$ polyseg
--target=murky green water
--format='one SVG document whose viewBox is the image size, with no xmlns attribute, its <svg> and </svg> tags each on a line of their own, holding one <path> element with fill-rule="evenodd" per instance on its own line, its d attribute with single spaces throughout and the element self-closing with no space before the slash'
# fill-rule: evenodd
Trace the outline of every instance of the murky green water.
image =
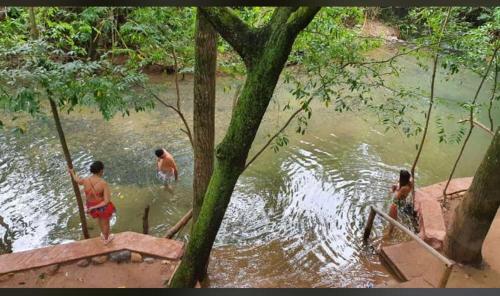
<svg viewBox="0 0 500 296">
<path fill-rule="evenodd" d="M 401 133 L 390 131 L 386 133 L 371 112 L 340 113 L 316 104 L 307 133 L 303 136 L 294 133 L 294 124 L 289 128 L 290 144 L 275 154 L 270 148 L 240 177 L 217 239 L 209 270 L 211 286 L 348 287 L 361 287 L 384 280 L 389 277 L 370 248 L 361 245 L 361 235 L 369 206 L 388 207 L 387 190 L 397 177 L 399 169 L 410 167 L 416 153 L 415 146 L 420 138 L 406 138 Z M 119 212 L 113 223 L 113 231 L 142 231 L 142 214 L 145 206 L 150 205 L 150 233 L 161 237 L 191 206 L 193 156 L 187 138 L 180 130 L 180 120 L 169 110 L 157 105 L 156 110 L 123 118 L 119 115 L 107 123 L 94 110 L 80 110 L 70 115 L 62 114 L 63 125 L 77 171 L 82 175 L 87 175 L 87 168 L 92 161 L 98 159 L 106 163 L 105 177 L 112 186 L 113 200 Z M 19 251 L 81 239 L 77 208 L 54 125 L 49 119 L 31 121 L 26 135 L 17 135 L 5 130 L 0 132 L 0 214 L 14 232 L 13 251 Z M 444 180 L 448 175 L 459 148 L 457 144 L 439 144 L 434 127 L 424 148 L 417 174 L 417 183 L 421 186 Z M 462 73 L 445 82 L 443 75 L 438 76 L 437 96 L 445 102 L 434 110 L 434 116 L 460 112 L 463 119 L 467 114 L 456 103 L 472 98 L 480 79 L 469 73 Z M 155 161 L 153 150 L 160 146 L 166 147 L 174 156 L 180 169 L 180 178 L 173 195 L 161 189 L 155 177 Z M 276 103 L 271 103 L 254 145 L 253 152 L 266 142 L 267 136 L 284 123 L 290 113 L 278 112 L 286 101 L 292 99 L 286 86 L 280 85 L 276 91 Z M 456 173 L 456 177 L 473 175 L 486 150 L 491 137 L 476 128 Z M 229 123 L 233 92 L 223 92 L 223 86 L 235 85 L 231 78 L 219 78 L 218 83 L 216 118 L 216 142 L 220 141 Z M 404 57 L 398 61 L 405 69 L 398 81 L 408 86 L 427 88 L 430 83 L 430 74 L 418 68 L 412 58 Z M 188 77 L 181 84 L 184 108 L 191 122 L 192 79 Z M 482 102 L 490 96 L 491 84 L 487 83 L 481 93 Z M 170 82 L 164 98 L 174 100 L 173 86 Z M 376 221 L 375 232 L 380 234 L 384 226 L 381 221 Z M 98 235 L 97 225 L 91 220 L 91 235 Z M 500 113 L 497 107 L 494 113 L 497 125 L 500 121 Z M 419 112 L 425 110 L 427 101 L 422 98 Z M 486 124 L 487 118 L 483 111 L 478 118 Z M 386 49 L 374 53 L 380 56 L 387 54 Z M 186 239 L 187 233 L 185 229 L 179 238 Z M 0 227 L 0 238 L 5 230 Z"/>
</svg>

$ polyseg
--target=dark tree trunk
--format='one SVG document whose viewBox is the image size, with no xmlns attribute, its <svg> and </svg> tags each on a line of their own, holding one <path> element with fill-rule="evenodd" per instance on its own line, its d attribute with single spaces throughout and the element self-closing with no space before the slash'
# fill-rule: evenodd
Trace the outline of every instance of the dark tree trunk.
<svg viewBox="0 0 500 296">
<path fill-rule="evenodd" d="M 223 38 L 227 40 L 243 59 L 247 69 L 247 75 L 246 80 L 229 125 L 226 135 L 216 149 L 216 164 L 206 192 L 198 219 L 192 229 L 191 236 L 181 263 L 174 275 L 171 282 L 171 287 L 193 287 L 202 276 L 210 255 L 211 250 L 228 205 L 237 180 L 244 169 L 248 153 L 272 96 L 279 77 L 290 52 L 295 39 L 298 34 L 313 18 L 320 8 L 295 8 L 281 7 L 276 9 L 267 27 L 257 30 L 249 27 L 227 9 L 221 8 L 203 8 L 202 12 Z"/>
<path fill-rule="evenodd" d="M 215 95 L 216 73 L 217 49 L 217 33 L 199 10 L 197 11 L 196 32 L 195 59 L 194 72 L 194 92 L 193 125 L 194 172 L 193 189 L 193 225 L 197 221 L 205 193 L 213 171 L 214 153 L 215 117 Z"/>
<path fill-rule="evenodd" d="M 148 234 L 149 232 L 149 213 L 150 207 L 149 204 L 146 208 L 145 206 L 143 217 L 143 234 Z"/>
<path fill-rule="evenodd" d="M 73 168 L 72 160 L 66 141 L 63 129 L 62 128 L 60 120 L 56 103 L 51 99 L 49 98 L 50 105 L 56 127 L 67 165 L 69 168 Z M 76 198 L 78 206 L 81 225 L 82 231 L 85 239 L 88 239 L 89 237 L 86 219 L 83 203 L 81 195 L 80 190 L 77 183 L 71 178 L 73 188 Z"/>
<path fill-rule="evenodd" d="M 444 248 L 446 255 L 450 258 L 456 261 L 469 264 L 479 264 L 482 260 L 482 256 L 481 249 L 487 233 L 500 205 L 500 129 L 497 129 L 489 148 L 485 156 L 474 177 L 472 184 L 461 203 L 456 209 L 453 221 L 448 231 Z"/>
</svg>

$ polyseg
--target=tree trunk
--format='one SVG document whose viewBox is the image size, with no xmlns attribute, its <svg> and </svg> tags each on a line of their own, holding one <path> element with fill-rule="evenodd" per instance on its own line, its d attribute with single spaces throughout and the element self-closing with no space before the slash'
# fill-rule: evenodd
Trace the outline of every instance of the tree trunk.
<svg viewBox="0 0 500 296">
<path fill-rule="evenodd" d="M 0 21 L 4 21 L 7 17 L 8 10 L 7 12 L 7 8 L 8 9 L 5 5 L 5 7 L 0 7 Z"/>
<path fill-rule="evenodd" d="M 174 275 L 170 287 L 193 287 L 197 280 L 201 278 L 236 183 L 245 166 L 248 153 L 272 96 L 279 77 L 287 59 L 297 34 L 310 22 L 319 9 L 278 8 L 269 25 L 259 34 L 252 34 L 238 18 L 231 14 L 221 15 L 217 19 L 217 12 L 225 13 L 224 9 L 214 9 L 208 12 L 204 8 L 203 13 L 217 30 L 226 40 L 230 39 L 233 47 L 244 59 L 247 70 L 246 81 L 237 104 L 225 137 L 216 149 L 216 164 L 206 192 L 198 218 L 192 229 L 191 236 L 181 263 Z M 297 10 L 297 14 L 291 14 Z"/>
<path fill-rule="evenodd" d="M 205 193 L 213 171 L 214 153 L 215 119 L 215 96 L 216 72 L 217 50 L 217 33 L 199 10 L 197 11 L 196 34 L 194 77 L 194 92 L 193 125 L 194 172 L 193 189 L 193 225 L 197 221 Z"/>
<path fill-rule="evenodd" d="M 481 248 L 486 235 L 495 216 L 500 205 L 500 162 L 500 129 L 497 129 L 496 133 L 484 158 L 475 175 L 471 186 L 460 204 L 455 211 L 454 219 L 447 234 L 444 249 L 447 256 L 456 261 L 468 264 L 479 264 L 482 260 Z"/>
<path fill-rule="evenodd" d="M 36 22 L 35 13 L 35 8 L 33 7 L 29 7 L 29 17 L 30 31 L 30 35 L 32 39 L 38 39 L 39 35 Z"/>
<path fill-rule="evenodd" d="M 50 105 L 56 127 L 59 137 L 60 142 L 62 147 L 65 159 L 68 167 L 73 168 L 72 160 L 67 145 L 64 133 L 61 124 L 58 112 L 56 103 L 50 98 L 49 99 Z M 80 190 L 77 183 L 71 178 L 72 183 L 78 206 L 81 224 L 82 231 L 85 239 L 89 238 L 85 213 L 84 209 L 81 195 Z"/>
</svg>

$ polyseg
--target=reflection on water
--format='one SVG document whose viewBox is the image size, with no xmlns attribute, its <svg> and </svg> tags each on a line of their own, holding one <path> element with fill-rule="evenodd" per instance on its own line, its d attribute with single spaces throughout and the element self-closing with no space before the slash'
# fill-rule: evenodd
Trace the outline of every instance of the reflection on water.
<svg viewBox="0 0 500 296">
<path fill-rule="evenodd" d="M 289 134 L 290 144 L 276 153 L 269 149 L 240 177 L 218 236 L 209 269 L 211 287 L 246 287 L 267 286 L 278 287 L 362 287 L 389 277 L 372 248 L 361 245 L 361 235 L 370 204 L 387 209 L 389 202 L 387 195 L 388 188 L 397 178 L 399 169 L 409 167 L 414 159 L 416 138 L 406 138 L 397 132 L 384 133 L 371 113 L 338 113 L 315 104 L 314 113 L 305 136 L 296 135 L 292 124 Z M 108 122 L 103 121 L 98 113 L 85 109 L 61 117 L 76 168 L 80 175 L 87 175 L 87 169 L 92 160 L 101 159 L 105 165 L 105 177 L 111 185 L 118 214 L 113 223 L 113 231 L 142 231 L 142 209 L 150 204 L 150 233 L 160 236 L 189 210 L 192 199 L 192 153 L 188 140 L 180 130 L 180 121 L 169 111 L 159 106 L 154 111 L 115 118 Z M 13 232 L 13 250 L 18 251 L 81 239 L 77 209 L 62 154 L 52 121 L 48 119 L 31 121 L 28 132 L 22 136 L 0 131 L 0 213 Z M 427 185 L 446 178 L 458 151 L 458 145 L 437 143 L 436 131 L 432 128 L 418 170 L 417 181 L 419 185 Z M 469 98 L 473 94 L 478 78 L 461 74 L 453 81 L 439 81 L 437 95 L 450 103 L 436 108 L 435 115 L 462 112 L 455 102 Z M 173 194 L 164 191 L 155 177 L 154 149 L 162 145 L 173 154 L 179 167 L 180 177 Z M 286 86 L 279 85 L 276 94 L 277 102 L 271 104 L 252 150 L 256 151 L 290 114 L 278 111 L 280 104 L 291 99 Z M 476 130 L 455 176 L 467 176 L 473 174 L 486 149 L 489 137 Z M 220 141 L 228 125 L 233 93 L 224 93 L 222 88 L 235 82 L 227 78 L 220 78 L 218 84 L 216 119 L 217 129 L 216 142 Z M 427 87 L 426 79 L 415 80 L 415 74 L 427 78 L 428 74 L 415 67 L 411 58 L 405 58 L 399 62 L 408 69 L 398 80 L 404 84 Z M 188 78 L 180 84 L 187 116 L 191 120 L 192 79 Z M 384 225 L 377 219 L 374 225 L 375 236 L 382 233 Z M 90 220 L 91 235 L 98 235 L 97 224 Z M 164 94 L 166 99 L 174 98 L 171 86 Z M 186 240 L 188 226 L 179 237 Z M 417 116 L 426 108 L 424 99 Z M 486 91 L 481 93 L 483 100 L 489 95 Z M 0 227 L 0 237 L 4 236 L 4 229 Z"/>
</svg>

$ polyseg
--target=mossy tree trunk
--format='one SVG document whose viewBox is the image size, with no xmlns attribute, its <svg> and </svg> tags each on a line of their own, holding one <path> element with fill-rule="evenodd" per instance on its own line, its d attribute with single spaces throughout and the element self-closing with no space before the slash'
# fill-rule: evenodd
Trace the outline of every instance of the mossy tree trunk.
<svg viewBox="0 0 500 296">
<path fill-rule="evenodd" d="M 217 47 L 217 33 L 212 26 L 204 16 L 198 9 L 196 19 L 195 48 L 194 83 L 193 131 L 194 167 L 193 194 L 193 211 L 192 218 L 194 223 L 197 221 L 205 193 L 213 171 L 214 155 L 215 119 L 215 97 L 216 75 Z"/>
<path fill-rule="evenodd" d="M 203 274 L 203 270 L 208 260 L 215 239 L 228 205 L 237 180 L 244 169 L 248 153 L 272 96 L 282 70 L 284 66 L 296 37 L 301 30 L 305 28 L 320 8 L 300 8 L 280 7 L 275 10 L 271 19 L 267 25 L 258 29 L 249 27 L 227 8 L 200 8 L 201 11 L 219 33 L 238 53 L 244 61 L 247 72 L 246 80 L 235 109 L 225 136 L 216 149 L 216 164 L 206 192 L 197 222 L 193 226 L 190 239 L 187 245 L 183 259 L 172 280 L 170 287 L 193 287 Z"/>
<path fill-rule="evenodd" d="M 482 255 L 481 251 L 484 240 L 500 205 L 500 129 L 497 129 L 493 139 L 475 175 L 471 186 L 460 204 L 455 211 L 454 218 L 446 237 L 444 249 L 447 256 L 452 259 L 459 262 L 469 264 L 479 264 L 482 260 Z"/>
</svg>

